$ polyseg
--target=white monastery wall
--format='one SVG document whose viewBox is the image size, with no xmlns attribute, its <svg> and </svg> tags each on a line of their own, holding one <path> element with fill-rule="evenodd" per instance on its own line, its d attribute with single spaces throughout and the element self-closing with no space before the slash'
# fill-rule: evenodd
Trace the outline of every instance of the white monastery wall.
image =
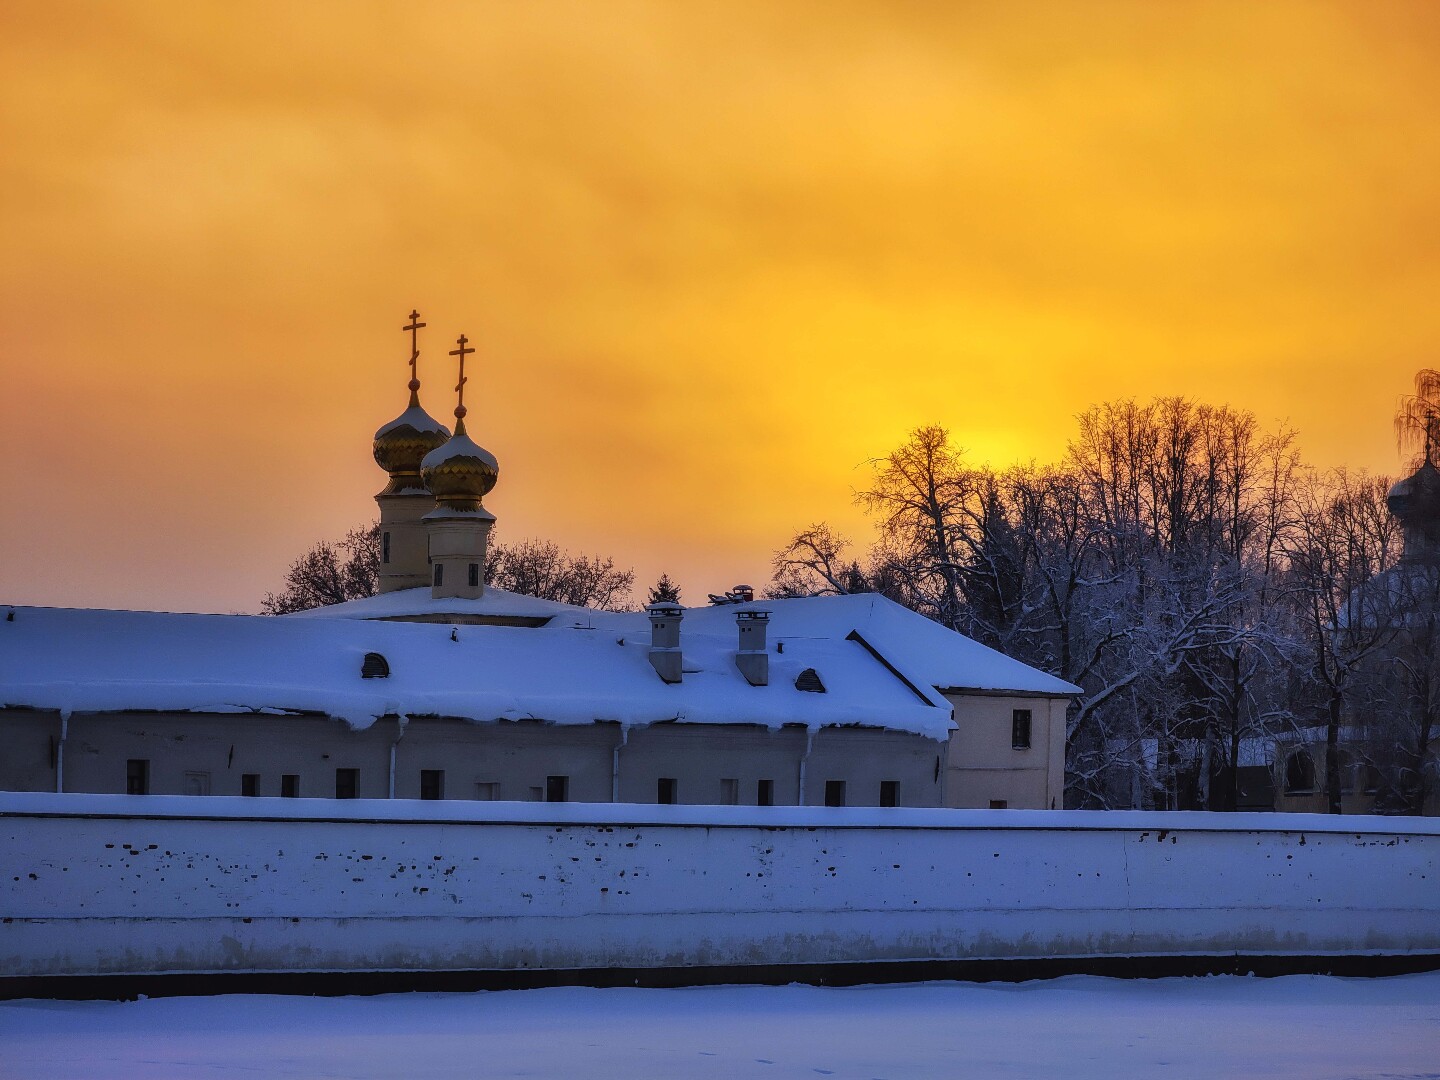
<svg viewBox="0 0 1440 1080">
<path fill-rule="evenodd" d="M 737 801 L 746 805 L 756 805 L 758 781 L 771 780 L 774 803 L 791 806 L 797 803 L 799 766 L 806 749 L 806 733 L 802 728 L 760 729 L 738 725 L 699 726 L 667 725 L 632 729 L 621 754 L 620 802 L 655 803 L 660 777 L 678 779 L 678 799 L 683 804 L 724 802 L 721 780 L 734 778 L 738 786 Z"/>
<path fill-rule="evenodd" d="M 410 719 L 396 750 L 396 797 L 404 799 L 420 798 L 420 770 L 432 769 L 445 771 L 445 798 L 462 800 L 482 798 L 516 801 L 542 801 L 548 775 L 568 776 L 569 800 L 611 802 L 612 790 L 613 749 L 621 739 L 619 724 L 574 725 L 561 728 L 539 722 L 510 722 L 482 725 L 462 720 Z"/>
<path fill-rule="evenodd" d="M 60 724 L 58 716 L 50 711 L 10 709 L 0 711 L 0 737 L 3 741 L 3 750 L 0 754 L 0 790 L 40 790 L 53 791 L 55 787 L 56 756 Z"/>
<path fill-rule="evenodd" d="M 878 729 L 822 729 L 816 733 L 806 771 L 806 806 L 825 805 L 825 786 L 828 779 L 846 779 L 846 804 L 856 806 L 878 806 L 881 783 L 890 779 L 898 782 L 899 806 L 936 807 L 941 805 L 943 770 L 948 744 Z"/>
<path fill-rule="evenodd" d="M 192 791 L 196 778 L 203 777 L 205 789 L 196 794 L 239 795 L 242 775 L 260 773 L 264 793 L 278 795 L 281 774 L 299 775 L 300 797 L 334 797 L 336 768 L 358 769 L 358 797 L 383 799 L 388 795 L 389 753 L 397 731 L 395 723 L 380 723 L 359 731 L 323 717 L 240 714 L 122 714 L 78 715 L 69 718 L 64 761 L 66 791 L 125 794 L 127 758 L 143 758 L 150 762 L 150 791 L 180 794 Z"/>
<path fill-rule="evenodd" d="M 1306 816 L 854 809 L 351 802 L 305 800 L 88 796 L 0 794 L 0 974 L 10 976 L 228 972 L 650 968 L 986 959 L 1225 955 L 1440 955 L 1440 824 L 1420 819 L 1315 819 Z"/>
</svg>

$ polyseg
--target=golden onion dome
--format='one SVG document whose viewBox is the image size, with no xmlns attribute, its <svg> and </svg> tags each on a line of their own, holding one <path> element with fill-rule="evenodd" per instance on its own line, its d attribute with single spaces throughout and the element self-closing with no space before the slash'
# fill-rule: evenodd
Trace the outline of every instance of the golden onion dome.
<svg viewBox="0 0 1440 1080">
<path fill-rule="evenodd" d="M 429 451 L 424 457 L 420 469 L 421 480 L 436 499 L 439 508 L 457 511 L 473 511 L 481 509 L 481 499 L 494 488 L 498 478 L 498 462 L 493 455 L 470 439 L 464 425 L 464 406 L 456 409 L 457 422 L 455 433 L 445 444 Z"/>
<path fill-rule="evenodd" d="M 375 434 L 373 444 L 374 460 L 389 474 L 390 480 L 382 495 L 422 490 L 421 465 L 427 454 L 446 443 L 450 436 L 449 430 L 429 415 L 420 405 L 418 398 L 418 381 L 412 379 L 410 384 L 411 396 L 409 406 L 400 416 L 380 428 Z"/>
</svg>

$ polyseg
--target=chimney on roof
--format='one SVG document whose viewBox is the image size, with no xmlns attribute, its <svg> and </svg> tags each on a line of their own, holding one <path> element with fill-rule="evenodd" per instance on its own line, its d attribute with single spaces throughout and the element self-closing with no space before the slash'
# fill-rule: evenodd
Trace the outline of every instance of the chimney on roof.
<svg viewBox="0 0 1440 1080">
<path fill-rule="evenodd" d="M 647 605 L 646 610 L 651 626 L 651 645 L 648 655 L 650 662 L 664 682 L 673 684 L 682 682 L 682 655 L 679 638 L 683 609 L 676 603 L 663 601 Z"/>
<path fill-rule="evenodd" d="M 766 634 L 770 612 L 762 610 L 737 611 L 738 647 L 736 658 L 737 667 L 752 687 L 768 685 L 768 654 L 766 650 Z"/>
</svg>

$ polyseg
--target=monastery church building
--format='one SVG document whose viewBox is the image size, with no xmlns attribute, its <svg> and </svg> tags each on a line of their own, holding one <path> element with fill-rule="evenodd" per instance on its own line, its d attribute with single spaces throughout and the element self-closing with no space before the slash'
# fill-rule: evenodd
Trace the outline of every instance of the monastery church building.
<svg viewBox="0 0 1440 1080">
<path fill-rule="evenodd" d="M 0 606 L 0 789 L 143 794 L 715 804 L 1051 808 L 1063 806 L 1065 712 L 1079 688 L 1002 655 L 875 594 L 738 602 L 693 609 L 655 603 L 641 613 L 592 610 L 488 588 L 482 574 L 494 516 L 482 504 L 500 475 L 497 459 L 467 434 L 463 400 L 466 339 L 459 340 L 460 396 L 453 435 L 421 407 L 415 374 L 417 317 L 412 313 L 409 407 L 375 434 L 372 452 L 389 479 L 379 495 L 382 559 L 377 596 L 285 616 L 217 615 Z"/>
</svg>

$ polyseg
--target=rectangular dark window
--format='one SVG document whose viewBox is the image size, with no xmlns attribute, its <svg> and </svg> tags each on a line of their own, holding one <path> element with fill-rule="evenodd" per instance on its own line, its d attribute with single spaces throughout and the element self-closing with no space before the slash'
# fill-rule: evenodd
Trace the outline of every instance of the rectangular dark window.
<svg viewBox="0 0 1440 1080">
<path fill-rule="evenodd" d="M 825 785 L 825 791 L 824 802 L 827 807 L 842 807 L 846 805 L 846 782 L 842 780 L 826 780 Z"/>
<path fill-rule="evenodd" d="M 546 802 L 564 803 L 569 801 L 568 788 L 569 777 L 564 775 L 547 776 L 544 793 Z"/>
<path fill-rule="evenodd" d="M 899 782 L 894 780 L 886 780 L 881 782 L 880 789 L 880 807 L 894 807 L 898 805 L 898 798 Z"/>
<path fill-rule="evenodd" d="M 763 806 L 770 806 L 774 805 L 774 781 L 771 779 L 760 779 L 757 785 L 757 796 L 756 805 Z"/>
<path fill-rule="evenodd" d="M 382 562 L 386 564 L 390 563 L 390 533 L 387 531 L 382 534 Z"/>
<path fill-rule="evenodd" d="M 1008 800 L 998 799 L 989 800 L 989 809 L 1004 809 L 1008 808 Z"/>
<path fill-rule="evenodd" d="M 260 778 L 260 774 L 248 774 L 242 774 L 241 781 L 241 795 L 247 797 L 255 797 L 259 795 Z"/>
<path fill-rule="evenodd" d="M 420 799 L 425 800 L 440 800 L 444 798 L 444 770 L 421 770 L 420 777 Z"/>
<path fill-rule="evenodd" d="M 299 774 L 283 774 L 281 778 L 281 796 L 288 798 L 299 798 Z"/>
<path fill-rule="evenodd" d="M 1012 713 L 1012 749 L 1029 749 L 1031 745 L 1031 726 L 1032 712 L 1028 709 L 1014 709 Z"/>
<path fill-rule="evenodd" d="M 439 587 L 443 585 L 443 564 L 436 563 L 433 569 L 433 587 Z"/>
<path fill-rule="evenodd" d="M 468 567 L 468 583 L 469 587 L 478 587 L 480 583 L 480 567 L 478 563 L 470 563 Z"/>
<path fill-rule="evenodd" d="M 355 799 L 357 795 L 359 770 L 355 768 L 337 768 L 335 772 L 335 799 Z"/>
<path fill-rule="evenodd" d="M 150 763 L 148 759 L 128 759 L 126 774 L 126 793 L 133 795 L 143 795 L 149 793 L 150 779 Z"/>
<path fill-rule="evenodd" d="M 662 778 L 658 778 L 657 789 L 657 804 L 676 804 L 678 785 L 675 778 Z"/>
</svg>

